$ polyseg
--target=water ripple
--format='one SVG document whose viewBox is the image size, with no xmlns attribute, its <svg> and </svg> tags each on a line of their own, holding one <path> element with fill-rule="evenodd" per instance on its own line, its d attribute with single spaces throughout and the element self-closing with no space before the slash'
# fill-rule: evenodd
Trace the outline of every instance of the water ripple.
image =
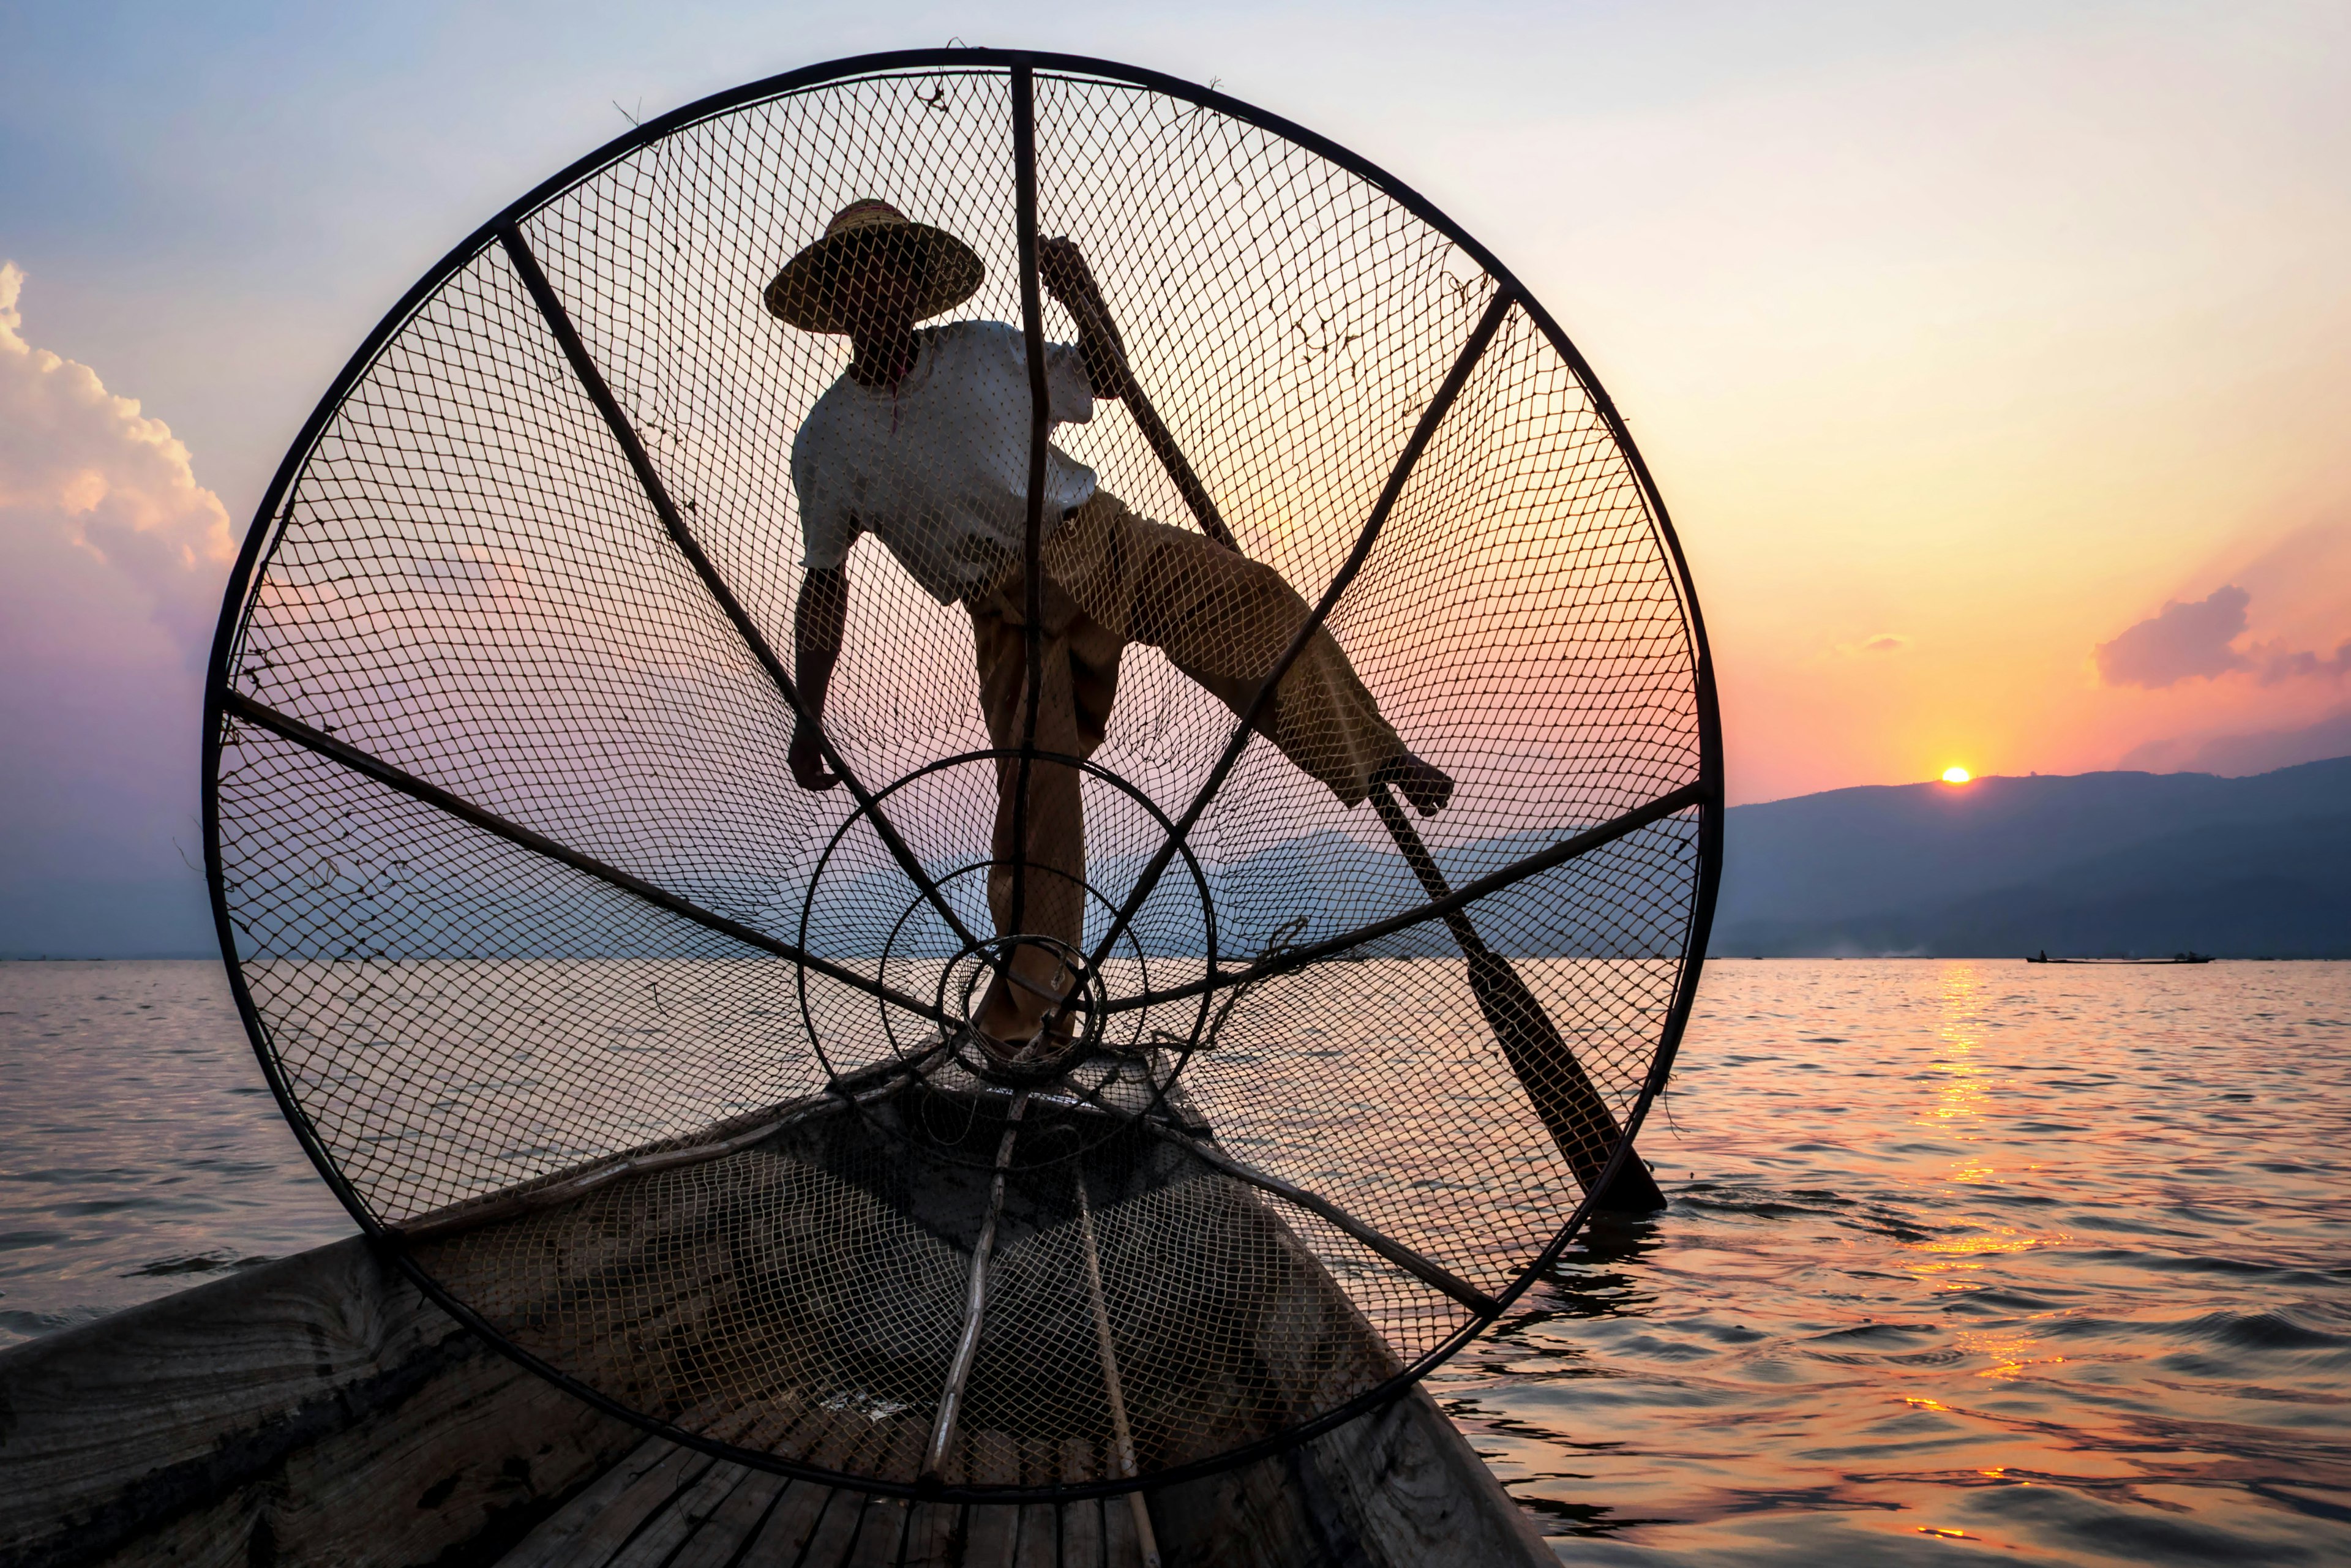
<svg viewBox="0 0 2351 1568">
<path fill-rule="evenodd" d="M 1668 1104 L 1643 1142 L 1673 1205 L 1656 1219 L 1604 1226 L 1508 1322 L 1431 1383 L 1569 1562 L 1724 1565 L 1949 1563 L 1964 1557 L 2070 1563 L 2351 1563 L 2351 965 L 2232 965 L 2171 970 L 2043 972 L 2010 963 L 1785 963 L 1710 969 Z"/>
<path fill-rule="evenodd" d="M 2119 971 L 1899 961 L 1739 964 L 1711 969 L 1671 1095 L 1642 1141 L 1673 1206 L 1655 1219 L 1604 1224 L 1568 1253 L 1499 1328 L 1432 1378 L 1432 1389 L 1571 1562 L 1743 1568 L 1822 1563 L 2332 1563 L 2351 1553 L 2351 964 L 2232 965 Z M 0 1344 L 348 1234 L 350 1224 L 312 1173 L 260 1083 L 215 964 L 0 966 Z"/>
<path fill-rule="evenodd" d="M 216 961 L 88 964 L 0 963 L 0 1345 L 36 1336 L 280 1255 L 336 1239 L 353 1227 L 319 1179 L 266 1090 Z"/>
</svg>

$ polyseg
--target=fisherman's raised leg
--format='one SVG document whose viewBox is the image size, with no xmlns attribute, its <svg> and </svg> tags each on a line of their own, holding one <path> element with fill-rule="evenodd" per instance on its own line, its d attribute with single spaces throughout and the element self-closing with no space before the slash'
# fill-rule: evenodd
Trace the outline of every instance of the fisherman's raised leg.
<svg viewBox="0 0 2351 1568">
<path fill-rule="evenodd" d="M 1304 601 L 1277 572 L 1189 531 L 1140 517 L 1115 497 L 1101 491 L 1063 524 L 1044 552 L 1050 573 L 1095 622 L 1130 640 L 1160 647 L 1178 668 L 1240 714 L 1311 613 Z M 1412 753 L 1384 717 L 1335 639 L 1318 627 L 1284 674 L 1256 725 L 1290 760 L 1351 807 L 1363 801 L 1374 782 L 1391 782 L 1426 816 L 1448 801 L 1454 781 Z"/>
</svg>

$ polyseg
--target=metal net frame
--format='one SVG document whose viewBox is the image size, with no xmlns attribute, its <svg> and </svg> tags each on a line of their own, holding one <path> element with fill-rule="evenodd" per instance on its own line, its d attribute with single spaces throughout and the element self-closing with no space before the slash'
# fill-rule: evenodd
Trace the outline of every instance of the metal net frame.
<svg viewBox="0 0 2351 1568">
<path fill-rule="evenodd" d="M 771 78 L 652 120 L 547 181 L 452 251 L 384 319 L 330 387 L 278 470 L 233 574 L 207 683 L 204 825 L 215 915 L 238 1005 L 285 1114 L 358 1223 L 438 1301 L 510 1356 L 640 1426 L 744 1463 L 872 1491 L 981 1499 L 1097 1496 L 1260 1458 L 1395 1396 L 1511 1306 L 1619 1183 L 1647 1181 L 1631 1143 L 1667 1073 L 1694 997 L 1719 870 L 1723 770 L 1713 680 L 1695 593 L 1662 502 L 1612 402 L 1552 318 L 1493 256 L 1400 182 L 1311 132 L 1204 88 L 1098 59 L 956 48 L 863 57 Z M 810 709 L 795 655 L 803 532 L 794 435 L 845 370 L 844 340 L 781 325 L 761 305 L 768 278 L 850 203 L 874 196 L 959 238 L 978 259 L 978 289 L 925 330 L 998 335 L 1025 367 L 1026 515 L 982 572 L 999 622 L 954 609 L 871 536 L 846 556 L 841 657 L 817 732 L 840 789 L 802 789 L 783 759 Z M 1026 915 L 1060 895 L 1071 936 L 1055 981 L 1074 1043 L 1040 1075 L 969 1051 L 971 998 L 1012 966 Z M 1115 701 L 1083 754 L 1052 745 L 1054 660 L 1050 595 L 1148 544 L 1126 600 L 1080 597 L 1083 634 L 1107 628 Z M 1409 747 L 1456 780 L 1443 810 L 1418 815 L 1379 774 L 1349 777 L 1301 685 L 1309 676 L 1376 708 L 1352 733 Z M 1047 360 L 1074 329 L 1113 342 L 1124 391 L 1079 423 L 1050 418 Z M 1074 239 L 1101 281 L 1100 320 L 1078 319 L 1039 286 L 1049 237 Z M 1095 504 L 1052 515 L 1047 465 L 1091 469 L 1112 543 L 1071 567 Z M 1052 779 L 1083 808 L 1080 864 L 1031 853 Z M 983 690 L 989 634 L 1010 700 Z"/>
</svg>

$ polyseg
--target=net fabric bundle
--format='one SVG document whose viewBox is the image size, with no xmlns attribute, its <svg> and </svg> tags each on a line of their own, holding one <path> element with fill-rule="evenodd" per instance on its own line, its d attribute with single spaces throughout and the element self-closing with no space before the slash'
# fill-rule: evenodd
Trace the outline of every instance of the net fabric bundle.
<svg viewBox="0 0 2351 1568">
<path fill-rule="evenodd" d="M 1362 1407 L 1447 1354 L 1539 1272 L 1654 1091 L 1688 1008 L 1710 895 L 1720 776 L 1701 633 L 1676 549 L 1622 431 L 1549 320 L 1456 229 L 1338 150 L 1198 89 L 1095 63 L 962 50 L 852 63 L 741 90 L 651 124 L 512 208 L 420 284 L 333 390 L 275 490 L 226 611 L 210 783 L 217 898 L 263 1061 L 329 1179 L 442 1298 L 541 1370 L 631 1416 L 757 1463 L 891 1490 L 1100 1490 L 1235 1460 Z M 854 787 L 803 790 L 786 767 L 803 539 L 794 435 L 849 361 L 848 339 L 785 326 L 762 300 L 777 272 L 850 204 L 876 197 L 970 248 L 978 287 L 924 330 L 993 322 L 1027 333 L 1018 116 L 1033 117 L 1033 235 L 1075 240 L 1099 280 L 1130 371 L 1240 550 L 1314 608 L 1384 725 L 1458 783 L 1440 814 L 1341 796 L 1259 732 L 1227 758 L 1249 683 L 1215 694 L 1143 641 L 1123 648 L 1105 732 L 1081 779 L 1085 1045 L 1065 1074 L 1032 1089 L 996 1082 L 954 1033 L 989 972 L 998 786 L 1016 765 L 985 721 L 973 625 L 869 532 L 846 557 L 847 627 L 823 730 Z M 1105 399 L 1050 439 L 1138 517 L 1195 532 L 1209 527 L 1130 406 Z M 1269 659 L 1238 574 L 1201 590 L 1196 643 L 1236 665 Z M 1028 566 L 1019 548 L 976 566 L 1018 603 Z M 1045 298 L 1038 335 L 1068 344 L 1077 324 Z M 1188 586 L 1140 574 L 1142 614 Z"/>
</svg>

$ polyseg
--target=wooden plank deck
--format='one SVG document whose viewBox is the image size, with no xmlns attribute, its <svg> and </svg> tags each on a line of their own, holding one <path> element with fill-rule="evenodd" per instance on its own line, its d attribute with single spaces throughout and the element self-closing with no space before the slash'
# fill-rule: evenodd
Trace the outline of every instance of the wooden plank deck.
<svg viewBox="0 0 2351 1568">
<path fill-rule="evenodd" d="M 1118 1498 L 1059 1506 L 910 1502 L 792 1480 L 652 1438 L 520 1369 L 444 1315 L 366 1243 L 357 1239 L 253 1270 L 0 1354 L 0 1568 L 74 1568 L 101 1564 L 493 1564 L 521 1568 L 1133 1568 L 1142 1561 L 1132 1502 Z M 1147 1515 L 1167 1568 L 1437 1568 L 1554 1562 L 1526 1519 L 1425 1393 L 1415 1390 L 1382 1409 L 1267 1461 L 1144 1493 Z M 1102 1438 L 1034 1438 L 975 1424 L 962 1468 L 978 1484 L 1084 1479 L 1108 1462 Z M 902 1422 L 820 1406 L 719 1417 L 711 1437 L 770 1448 L 778 1418 L 820 1462 L 906 1440 Z M 1311 1258 L 1278 1230 L 1266 1233 L 1298 1254 L 1297 1286 L 1267 1304 L 1265 1346 L 1370 1336 Z M 1280 1364 L 1270 1354 L 1262 1373 L 1311 1403 L 1365 1370 L 1343 1358 Z M 1251 1217 L 1255 1199 L 1202 1190 L 1202 1215 Z M 1138 1354 L 1130 1391 L 1166 1374 Z M 1169 1385 L 1154 1397 L 1200 1400 Z"/>
<path fill-rule="evenodd" d="M 650 1437 L 502 1556 L 497 1568 L 1140 1568 L 1142 1559 L 1128 1502 L 1119 1498 L 1060 1504 L 996 1505 L 909 1501 L 762 1475 Z M 1416 1392 L 1395 1405 L 1271 1461 L 1145 1495 L 1166 1564 L 1260 1568 L 1344 1563 L 1362 1568 L 1425 1568 L 1555 1561 L 1425 1394 Z"/>
</svg>

